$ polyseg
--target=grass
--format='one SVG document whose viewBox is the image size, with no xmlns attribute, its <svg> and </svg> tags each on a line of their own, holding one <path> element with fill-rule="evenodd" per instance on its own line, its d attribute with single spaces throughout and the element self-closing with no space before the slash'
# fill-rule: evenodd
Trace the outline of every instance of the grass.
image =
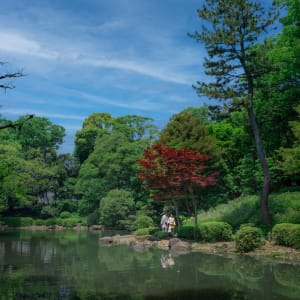
<svg viewBox="0 0 300 300">
<path fill-rule="evenodd" d="M 210 221 L 221 221 L 229 223 L 236 231 L 241 224 L 249 223 L 258 226 L 262 227 L 260 210 L 259 197 L 257 196 L 244 196 L 231 201 L 226 204 L 219 205 L 205 212 L 201 212 L 198 216 L 199 223 Z M 274 194 L 269 195 L 269 208 L 272 221 L 272 225 L 280 223 L 300 223 L 300 192 L 284 192 L 286 193 Z"/>
</svg>

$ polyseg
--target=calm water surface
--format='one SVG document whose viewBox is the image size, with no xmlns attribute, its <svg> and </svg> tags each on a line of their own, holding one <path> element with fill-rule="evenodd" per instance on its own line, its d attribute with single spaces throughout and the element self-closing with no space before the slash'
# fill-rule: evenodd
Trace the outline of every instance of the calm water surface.
<svg viewBox="0 0 300 300">
<path fill-rule="evenodd" d="M 138 252 L 127 246 L 120 246 L 100 247 L 98 243 L 100 233 L 66 231 L 62 232 L 44 232 L 15 231 L 11 232 L 0 232 L 0 299 L 109 299 L 135 299 L 211 299 L 218 300 L 235 299 L 267 299 L 300 299 L 300 267 L 286 264 L 263 263 L 251 258 L 243 257 L 233 259 L 223 258 L 219 256 L 194 253 L 178 256 L 171 255 L 165 251 L 154 249 Z"/>
</svg>

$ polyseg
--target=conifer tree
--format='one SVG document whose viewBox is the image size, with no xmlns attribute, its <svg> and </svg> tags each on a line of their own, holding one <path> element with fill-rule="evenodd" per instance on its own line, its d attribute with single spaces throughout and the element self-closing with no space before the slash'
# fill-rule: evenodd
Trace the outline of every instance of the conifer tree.
<svg viewBox="0 0 300 300">
<path fill-rule="evenodd" d="M 256 89 L 256 80 L 266 72 L 267 67 L 264 60 L 261 56 L 261 52 L 255 50 L 255 46 L 278 17 L 275 7 L 271 6 L 268 14 L 261 3 L 248 0 L 206 0 L 201 9 L 198 10 L 198 14 L 203 23 L 201 31 L 189 35 L 204 44 L 208 54 L 204 64 L 206 74 L 214 77 L 214 80 L 208 83 L 202 82 L 197 82 L 196 89 L 199 94 L 224 101 L 226 105 L 231 105 L 232 107 L 239 108 L 244 107 L 247 111 L 249 120 L 255 140 L 257 155 L 263 171 L 264 178 L 261 196 L 261 211 L 264 224 L 271 224 L 268 207 L 268 198 L 270 187 L 270 177 L 268 165 L 266 160 L 260 133 L 255 116 L 253 105 Z"/>
</svg>

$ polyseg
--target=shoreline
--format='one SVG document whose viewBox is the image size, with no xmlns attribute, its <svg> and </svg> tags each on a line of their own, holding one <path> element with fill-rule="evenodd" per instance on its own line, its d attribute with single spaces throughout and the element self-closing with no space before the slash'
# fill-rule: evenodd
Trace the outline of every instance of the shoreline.
<svg viewBox="0 0 300 300">
<path fill-rule="evenodd" d="M 252 251 L 244 253 L 240 253 L 235 250 L 235 241 L 226 242 L 204 243 L 182 240 L 175 238 L 153 241 L 149 239 L 149 236 L 139 236 L 137 237 L 133 235 L 121 236 L 117 235 L 110 237 L 104 237 L 99 239 L 100 244 L 104 246 L 123 244 L 130 246 L 137 251 L 142 251 L 146 248 L 158 248 L 164 250 L 169 251 L 175 255 L 182 255 L 193 252 L 199 252 L 207 254 L 216 255 L 234 259 L 235 258 L 243 256 L 247 256 L 255 258 L 265 262 L 270 262 L 283 263 L 296 265 L 300 265 L 300 250 L 288 247 L 276 245 L 272 242 L 266 241 L 264 245 Z M 175 241 L 173 246 L 170 245 L 174 239 Z"/>
<path fill-rule="evenodd" d="M 279 262 L 300 265 L 300 251 L 290 247 L 276 245 L 270 241 L 266 241 L 264 245 L 257 249 L 246 253 L 240 253 L 236 251 L 234 241 L 227 242 L 205 243 L 191 241 L 181 240 L 174 237 L 173 239 L 180 241 L 181 248 L 177 249 L 174 247 L 176 255 L 179 255 L 191 252 L 199 252 L 207 254 L 218 255 L 225 257 L 232 258 L 240 256 L 250 256 L 261 260 Z M 105 245 L 111 245 L 126 244 L 133 247 L 138 251 L 143 250 L 143 248 L 148 248 L 153 247 L 168 251 L 172 250 L 169 245 L 171 239 L 151 240 L 149 236 L 135 236 L 131 234 L 127 235 L 116 235 L 107 237 L 103 237 L 99 239 L 100 244 Z M 0 226 L 0 231 L 11 230 L 49 231 L 62 231 L 66 230 L 83 231 L 100 231 L 104 228 L 101 226 L 81 226 L 81 225 L 69 228 L 57 225 L 45 226 L 47 225 L 31 225 L 33 226 L 19 227 Z M 106 242 L 102 243 L 101 244 L 101 239 Z"/>
</svg>

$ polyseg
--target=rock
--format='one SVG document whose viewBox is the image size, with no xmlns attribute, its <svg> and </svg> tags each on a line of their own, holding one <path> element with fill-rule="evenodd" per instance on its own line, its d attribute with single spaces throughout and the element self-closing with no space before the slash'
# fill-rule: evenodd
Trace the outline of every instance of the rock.
<svg viewBox="0 0 300 300">
<path fill-rule="evenodd" d="M 173 255 L 184 254 L 188 253 L 192 250 L 192 246 L 190 243 L 182 241 L 181 240 L 177 238 L 172 238 L 174 239 L 170 239 L 169 244 L 169 248 Z"/>
<path fill-rule="evenodd" d="M 103 228 L 103 226 L 101 225 L 93 225 L 89 227 L 93 230 L 102 230 Z"/>
<path fill-rule="evenodd" d="M 103 237 L 99 239 L 99 243 L 102 245 L 112 245 L 113 243 L 113 238 L 111 237 Z"/>
<path fill-rule="evenodd" d="M 139 242 L 135 244 L 132 246 L 132 247 L 134 251 L 139 252 L 143 252 L 145 249 L 145 245 L 143 243 Z"/>
<path fill-rule="evenodd" d="M 115 235 L 117 236 L 113 236 L 113 243 L 116 244 L 121 244 L 130 245 L 135 244 L 136 240 L 134 236 L 130 235 Z"/>
<path fill-rule="evenodd" d="M 169 247 L 170 249 L 177 243 L 181 241 L 179 238 L 171 238 L 169 241 Z"/>
</svg>

